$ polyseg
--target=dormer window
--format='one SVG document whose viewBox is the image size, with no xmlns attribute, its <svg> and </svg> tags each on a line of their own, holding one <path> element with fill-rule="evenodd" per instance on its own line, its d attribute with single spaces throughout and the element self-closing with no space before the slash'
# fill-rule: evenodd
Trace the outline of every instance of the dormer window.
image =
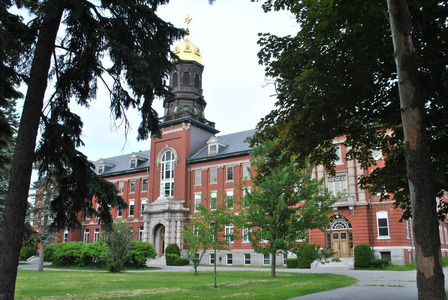
<svg viewBox="0 0 448 300">
<path fill-rule="evenodd" d="M 136 168 L 137 166 L 137 159 L 131 159 L 130 162 L 130 166 L 131 170 L 132 168 Z"/>
<path fill-rule="evenodd" d="M 209 155 L 216 155 L 218 152 L 218 145 L 216 144 L 213 144 L 209 145 L 208 149 Z"/>
<path fill-rule="evenodd" d="M 138 167 L 139 162 L 141 163 L 147 161 L 148 159 L 148 158 L 142 155 L 140 154 L 142 153 L 132 153 L 129 158 L 129 167 L 130 169 L 134 169 Z"/>
<path fill-rule="evenodd" d="M 103 174 L 104 172 L 104 165 L 99 165 L 98 168 L 98 174 Z"/>
</svg>

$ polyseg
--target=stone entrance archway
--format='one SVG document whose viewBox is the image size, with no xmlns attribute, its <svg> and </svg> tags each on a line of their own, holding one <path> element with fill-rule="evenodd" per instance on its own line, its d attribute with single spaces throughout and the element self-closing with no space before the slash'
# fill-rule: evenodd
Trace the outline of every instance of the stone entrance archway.
<svg viewBox="0 0 448 300">
<path fill-rule="evenodd" d="M 156 250 L 159 257 L 163 256 L 164 255 L 165 245 L 165 226 L 161 224 L 159 224 L 154 227 L 153 236 L 152 240 L 154 241 L 154 247 Z"/>
<path fill-rule="evenodd" d="M 329 248 L 336 252 L 335 257 L 349 257 L 353 256 L 353 240 L 352 229 L 351 224 L 348 219 L 343 216 L 335 215 L 330 220 L 330 222 L 326 229 L 326 235 L 327 239 L 326 243 Z"/>
</svg>

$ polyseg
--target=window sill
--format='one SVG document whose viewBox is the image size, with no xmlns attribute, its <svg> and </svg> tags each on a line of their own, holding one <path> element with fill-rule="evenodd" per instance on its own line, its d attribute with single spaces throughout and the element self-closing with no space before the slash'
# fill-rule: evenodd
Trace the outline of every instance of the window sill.
<svg viewBox="0 0 448 300">
<path fill-rule="evenodd" d="M 385 236 L 383 237 L 377 237 L 378 240 L 387 240 L 392 238 L 389 236 Z"/>
</svg>

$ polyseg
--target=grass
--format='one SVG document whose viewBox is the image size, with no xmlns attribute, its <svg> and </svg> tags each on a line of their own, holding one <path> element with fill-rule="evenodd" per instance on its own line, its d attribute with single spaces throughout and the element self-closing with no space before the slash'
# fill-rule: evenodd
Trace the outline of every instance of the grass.
<svg viewBox="0 0 448 300">
<path fill-rule="evenodd" d="M 45 265 L 44 268 L 57 269 L 66 270 L 87 271 L 93 270 L 94 271 L 108 271 L 108 267 L 85 266 L 81 267 L 82 266 L 61 266 L 49 265 Z M 157 270 L 161 268 L 157 267 L 144 267 L 137 268 L 133 267 L 127 267 L 126 266 L 125 271 L 130 270 L 137 270 L 144 271 L 153 270 Z"/>
<path fill-rule="evenodd" d="M 409 263 L 411 264 L 401 265 L 388 264 L 384 269 L 372 267 L 368 268 L 355 268 L 355 270 L 371 270 L 390 271 L 409 271 L 416 270 L 416 266 L 415 263 Z"/>
<path fill-rule="evenodd" d="M 277 278 L 272 279 L 269 272 L 245 271 L 218 271 L 218 288 L 213 287 L 214 278 L 212 272 L 199 272 L 199 276 L 194 276 L 192 272 L 170 272 L 120 273 L 53 271 L 46 271 L 42 273 L 28 270 L 18 270 L 15 299 L 69 299 L 96 299 L 101 298 L 130 299 L 189 299 L 193 298 L 206 299 L 228 298 L 247 299 L 286 299 L 307 294 L 334 289 L 355 284 L 357 280 L 348 276 L 331 274 L 321 274 L 277 273 Z"/>
</svg>

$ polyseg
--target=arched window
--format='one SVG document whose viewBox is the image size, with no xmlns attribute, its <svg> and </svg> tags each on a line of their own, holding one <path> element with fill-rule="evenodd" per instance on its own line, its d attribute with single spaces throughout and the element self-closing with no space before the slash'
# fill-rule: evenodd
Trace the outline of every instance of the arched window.
<svg viewBox="0 0 448 300">
<path fill-rule="evenodd" d="M 183 85 L 190 85 L 190 73 L 188 72 L 184 72 L 183 75 Z"/>
<path fill-rule="evenodd" d="M 168 150 L 163 155 L 161 159 L 161 184 L 160 195 L 166 197 L 172 197 L 173 195 L 174 179 L 174 169 L 175 157 L 172 151 Z"/>
<path fill-rule="evenodd" d="M 200 87 L 200 79 L 198 74 L 195 74 L 195 87 L 199 89 Z"/>
<path fill-rule="evenodd" d="M 173 74 L 172 83 L 172 87 L 174 87 L 178 86 L 178 74 L 176 73 Z"/>
</svg>

